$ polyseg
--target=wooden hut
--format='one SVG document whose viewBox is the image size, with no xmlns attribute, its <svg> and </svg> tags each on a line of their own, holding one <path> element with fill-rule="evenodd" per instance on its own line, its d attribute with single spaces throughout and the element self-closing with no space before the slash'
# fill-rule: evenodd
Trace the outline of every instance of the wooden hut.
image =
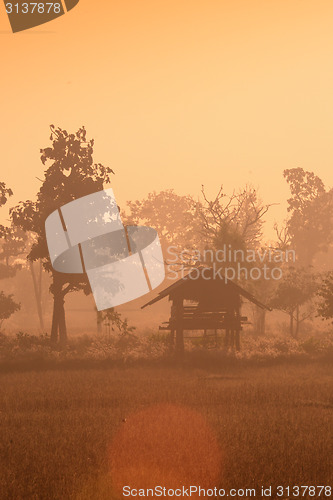
<svg viewBox="0 0 333 500">
<path fill-rule="evenodd" d="M 178 280 L 159 293 L 156 297 L 141 307 L 144 308 L 151 305 L 168 296 L 172 302 L 170 319 L 159 329 L 170 331 L 172 341 L 176 340 L 176 349 L 179 354 L 184 353 L 184 337 L 183 332 L 187 330 L 215 330 L 225 330 L 225 342 L 227 347 L 231 346 L 240 349 L 240 333 L 243 324 L 247 322 L 247 318 L 241 315 L 242 298 L 246 299 L 263 309 L 272 310 L 257 300 L 254 296 L 232 281 L 219 274 L 214 275 L 213 268 L 193 268 L 186 276 Z"/>
</svg>

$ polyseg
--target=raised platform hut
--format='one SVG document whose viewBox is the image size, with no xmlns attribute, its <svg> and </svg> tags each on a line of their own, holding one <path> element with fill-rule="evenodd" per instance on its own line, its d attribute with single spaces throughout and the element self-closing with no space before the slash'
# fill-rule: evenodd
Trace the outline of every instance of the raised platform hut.
<svg viewBox="0 0 333 500">
<path fill-rule="evenodd" d="M 262 309 L 271 310 L 243 288 L 232 281 L 228 280 L 222 275 L 215 273 L 212 268 L 193 268 L 188 274 L 163 290 L 153 299 L 141 307 L 144 308 L 153 304 L 168 296 L 172 303 L 170 320 L 162 325 L 159 329 L 170 331 L 172 343 L 176 340 L 176 349 L 179 354 L 184 353 L 184 331 L 203 330 L 214 330 L 216 335 L 217 330 L 225 330 L 225 346 L 240 349 L 240 333 L 243 324 L 247 322 L 247 318 L 241 315 L 242 298 L 246 299 Z"/>
</svg>

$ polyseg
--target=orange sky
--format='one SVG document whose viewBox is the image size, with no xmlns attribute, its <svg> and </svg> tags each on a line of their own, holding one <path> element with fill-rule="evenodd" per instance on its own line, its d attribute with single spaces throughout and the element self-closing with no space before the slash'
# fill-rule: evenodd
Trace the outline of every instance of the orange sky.
<svg viewBox="0 0 333 500">
<path fill-rule="evenodd" d="M 4 6 L 0 4 L 1 116 L 1 177 L 15 192 L 14 202 L 34 197 L 44 168 L 39 160 L 39 148 L 48 146 L 49 123 L 74 131 L 84 123 L 90 136 L 96 140 L 95 160 L 109 165 L 117 172 L 112 186 L 121 205 L 127 200 L 145 196 L 150 191 L 173 187 L 178 193 L 198 195 L 203 183 L 212 196 L 222 182 L 228 192 L 248 182 L 260 187 L 261 196 L 266 203 L 282 203 L 272 209 L 269 222 L 285 217 L 285 202 L 288 192 L 282 173 L 283 169 L 299 166 L 316 172 L 331 186 L 333 98 L 333 2 L 317 0 L 80 0 L 78 6 L 59 19 L 29 31 L 12 35 Z"/>
</svg>

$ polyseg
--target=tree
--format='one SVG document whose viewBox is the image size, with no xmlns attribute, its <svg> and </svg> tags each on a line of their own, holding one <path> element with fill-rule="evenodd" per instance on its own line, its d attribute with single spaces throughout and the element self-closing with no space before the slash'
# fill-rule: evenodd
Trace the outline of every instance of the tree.
<svg viewBox="0 0 333 500">
<path fill-rule="evenodd" d="M 0 291 L 0 330 L 2 327 L 3 321 L 8 318 L 14 313 L 20 309 L 20 304 L 16 303 L 13 299 L 13 294 L 7 295 L 2 291 Z"/>
<path fill-rule="evenodd" d="M 0 251 L 0 260 L 4 262 L 5 265 L 8 269 L 11 265 L 11 260 L 16 258 L 24 253 L 25 249 L 25 244 L 27 239 L 26 235 L 20 228 L 14 227 L 8 227 L 3 230 L 2 237 L 2 243 Z"/>
<path fill-rule="evenodd" d="M 296 252 L 298 262 L 303 266 L 307 266 L 312 264 L 314 256 L 320 251 L 326 251 L 333 239 L 332 229 L 333 209 L 333 190 L 327 191 L 321 179 L 312 172 L 305 171 L 301 168 L 286 169 L 283 174 L 287 181 L 291 191 L 292 197 L 288 199 L 288 210 L 290 217 L 287 223 L 287 228 L 290 241 Z"/>
<path fill-rule="evenodd" d="M 48 164 L 42 184 L 38 192 L 36 201 L 27 200 L 10 211 L 13 223 L 24 230 L 34 232 L 37 238 L 28 255 L 28 260 L 33 262 L 41 258 L 45 270 L 51 273 L 52 280 L 50 290 L 53 296 L 53 312 L 51 332 L 51 341 L 63 344 L 67 341 L 67 334 L 64 304 L 66 295 L 71 292 L 82 290 L 88 295 L 91 290 L 85 274 L 65 274 L 57 272 L 52 268 L 48 253 L 45 232 L 45 220 L 53 211 L 57 210 L 63 205 L 76 199 L 103 189 L 103 185 L 110 182 L 111 168 L 93 162 L 93 140 L 87 140 L 85 127 L 80 128 L 76 133 L 70 133 L 51 124 L 51 136 L 52 146 L 40 150 L 43 165 Z"/>
<path fill-rule="evenodd" d="M 126 318 L 122 320 L 121 314 L 113 308 L 109 308 L 100 312 L 96 310 L 97 316 L 97 331 L 100 335 L 102 332 L 102 324 L 108 329 L 109 336 L 111 332 L 111 330 L 114 331 L 114 325 L 121 334 L 127 334 L 133 332 L 136 328 L 133 326 L 129 326 Z"/>
<path fill-rule="evenodd" d="M 202 237 L 200 233 L 200 226 L 201 222 L 198 216 L 198 208 L 201 204 L 195 201 L 191 196 L 182 196 L 177 194 L 171 189 L 158 192 L 149 193 L 146 199 L 126 202 L 129 209 L 129 214 L 123 213 L 122 217 L 126 224 L 145 225 L 153 227 L 158 233 L 166 263 L 177 270 L 184 270 L 192 261 L 192 251 L 202 245 Z M 174 263 L 174 256 L 182 254 L 182 259 Z"/>
<path fill-rule="evenodd" d="M 262 236 L 262 218 L 267 211 L 269 207 L 262 204 L 258 198 L 256 190 L 247 185 L 243 190 L 230 196 L 226 195 L 221 187 L 216 197 L 212 201 L 208 199 L 202 186 L 203 202 L 194 200 L 191 196 L 179 196 L 172 190 L 150 193 L 145 200 L 126 203 L 131 211 L 128 215 L 124 214 L 123 219 L 129 224 L 140 224 L 150 225 L 157 230 L 164 250 L 171 245 L 177 248 L 183 257 L 188 253 L 188 261 L 193 262 L 192 250 L 202 250 L 207 247 L 220 248 L 224 244 L 230 244 L 235 248 L 253 247 L 259 244 Z"/>
<path fill-rule="evenodd" d="M 202 187 L 202 192 L 204 203 L 198 207 L 198 214 L 201 221 L 201 234 L 217 248 L 219 248 L 223 245 L 230 245 L 235 249 L 255 248 L 259 246 L 262 238 L 263 217 L 267 212 L 270 205 L 265 205 L 259 200 L 257 191 L 252 186 L 246 186 L 238 192 L 234 192 L 230 195 L 224 193 L 222 185 L 213 201 L 208 199 L 205 192 L 204 187 Z"/>
<path fill-rule="evenodd" d="M 289 267 L 284 273 L 276 288 L 275 292 L 270 302 L 271 307 L 284 311 L 289 315 L 290 323 L 290 335 L 296 338 L 298 337 L 299 329 L 300 324 L 305 320 L 311 317 L 312 311 L 305 311 L 301 312 L 301 307 L 307 305 L 315 295 L 317 288 L 316 276 L 307 269 L 309 268 L 301 268 Z"/>
<path fill-rule="evenodd" d="M 317 294 L 321 299 L 321 300 L 318 306 L 318 314 L 324 319 L 333 319 L 333 272 L 327 273 L 320 286 L 318 290 Z"/>
<path fill-rule="evenodd" d="M 0 268 L 5 270 L 12 276 L 19 270 L 26 266 L 26 262 L 21 264 L 23 259 L 26 261 L 26 256 L 30 251 L 31 247 L 34 242 L 34 235 L 30 232 L 25 232 L 20 227 L 12 225 L 10 228 L 6 228 L 0 253 Z M 43 269 L 42 262 L 40 259 L 37 268 L 37 272 L 35 268 L 34 263 L 31 259 L 28 263 L 32 279 L 41 333 L 45 332 L 42 305 L 43 294 L 42 285 L 42 279 Z M 11 265 L 8 264 L 12 261 Z"/>
<path fill-rule="evenodd" d="M 186 243 L 190 245 L 193 244 L 195 237 L 195 231 L 200 227 L 195 228 L 196 204 L 195 200 L 190 196 L 181 196 L 175 193 L 173 189 L 149 193 L 147 199 L 126 202 L 130 212 L 128 215 L 124 214 L 127 223 L 150 225 L 156 229 L 159 235 L 162 245 L 175 245 L 183 248 Z"/>
<path fill-rule="evenodd" d="M 310 303 L 314 299 L 316 290 L 315 282 L 316 278 L 313 273 L 312 267 L 315 262 L 316 255 L 320 252 L 327 252 L 333 241 L 332 223 L 333 217 L 333 190 L 327 190 L 322 180 L 312 172 L 300 168 L 286 169 L 283 174 L 289 185 L 292 196 L 288 200 L 288 211 L 290 215 L 284 228 L 277 232 L 280 244 L 295 250 L 297 271 L 290 272 L 277 291 L 276 299 L 290 315 L 291 331 L 293 331 L 293 323 L 296 319 L 296 336 L 298 329 L 298 325 L 303 319 L 299 319 L 299 309 L 302 304 Z M 319 288 L 319 293 L 324 299 L 318 311 L 324 316 L 329 313 L 329 286 L 330 278 L 328 277 Z M 287 309 L 285 302 L 290 298 L 290 304 Z"/>
<path fill-rule="evenodd" d="M 43 264 L 41 259 L 39 259 L 38 273 L 37 275 L 34 265 L 34 263 L 31 259 L 29 262 L 29 266 L 32 278 L 35 297 L 37 307 L 37 311 L 40 325 L 40 328 L 43 333 L 45 332 L 44 320 L 43 315 L 43 291 L 42 282 L 43 268 Z"/>
<path fill-rule="evenodd" d="M 11 265 L 10 260 L 10 256 L 17 255 L 21 248 L 22 241 L 18 238 L 15 238 L 15 232 L 10 228 L 0 225 L 0 236 L 2 243 L 0 254 L 0 260 L 5 261 L 0 263 L 0 279 L 4 279 L 15 275 L 17 269 L 17 265 Z M 13 295 L 7 295 L 2 291 L 0 291 L 0 329 L 4 320 L 9 318 L 12 314 L 20 309 L 20 305 L 13 300 Z M 4 205 L 8 200 L 9 197 L 13 194 L 12 190 L 6 187 L 5 183 L 1 182 L 0 185 L 0 207 Z"/>
<path fill-rule="evenodd" d="M 224 193 L 222 185 L 213 201 L 208 199 L 202 187 L 202 193 L 205 203 L 198 209 L 202 224 L 201 233 L 215 250 L 227 250 L 226 255 L 230 249 L 233 256 L 238 250 L 240 255 L 246 255 L 247 250 L 260 250 L 262 243 L 264 217 L 271 205 L 266 205 L 261 202 L 256 189 L 248 185 L 242 189 L 229 195 Z M 243 276 L 239 276 L 235 269 L 237 277 L 248 291 L 255 294 L 261 301 L 267 301 L 267 291 L 272 288 L 271 282 L 262 278 L 255 281 L 247 280 Z M 265 321 L 266 309 L 255 307 L 255 330 L 263 336 L 265 329 Z M 240 263 L 242 268 L 250 272 L 253 267 L 261 269 L 264 265 L 269 266 L 269 263 L 263 260 L 259 262 L 250 262 L 243 258 Z M 238 268 L 238 262 L 226 260 L 222 265 L 229 268 Z M 216 267 L 222 267 L 221 263 L 215 262 Z"/>
</svg>

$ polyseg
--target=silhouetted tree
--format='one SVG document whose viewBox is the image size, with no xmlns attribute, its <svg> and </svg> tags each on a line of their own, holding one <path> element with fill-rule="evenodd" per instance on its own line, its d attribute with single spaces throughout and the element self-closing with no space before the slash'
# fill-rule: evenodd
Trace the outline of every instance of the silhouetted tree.
<svg viewBox="0 0 333 500">
<path fill-rule="evenodd" d="M 52 269 L 48 253 L 45 232 L 45 220 L 53 211 L 58 210 L 61 206 L 83 196 L 88 195 L 103 189 L 103 185 L 110 182 L 110 174 L 115 172 L 110 168 L 93 162 L 93 140 L 87 140 L 85 127 L 80 128 L 76 133 L 70 133 L 51 124 L 51 136 L 52 146 L 40 150 L 43 165 L 48 164 L 42 184 L 37 194 L 37 200 L 22 202 L 10 212 L 14 224 L 24 230 L 34 232 L 37 238 L 28 255 L 30 261 L 42 259 L 44 268 L 52 275 L 52 282 L 50 288 L 54 300 L 51 333 L 51 340 L 55 343 L 59 341 L 62 345 L 66 342 L 67 336 L 64 305 L 65 297 L 70 292 L 83 290 L 86 294 L 90 293 L 90 287 L 85 274 L 67 274 L 59 273 Z"/>
<path fill-rule="evenodd" d="M 15 275 L 18 266 L 10 263 L 10 258 L 19 254 L 22 249 L 22 239 L 20 239 L 13 229 L 0 225 L 0 235 L 1 241 L 0 260 L 4 262 L 0 262 L 0 279 L 4 279 Z M 13 294 L 6 295 L 2 290 L 0 293 L 0 329 L 4 320 L 9 318 L 12 314 L 20 309 L 20 305 L 13 300 Z M 4 205 L 8 200 L 9 197 L 13 194 L 12 190 L 6 187 L 5 183 L 0 182 L 0 207 Z"/>
<path fill-rule="evenodd" d="M 110 335 L 112 329 L 113 332 L 115 326 L 121 334 L 127 334 L 133 332 L 136 328 L 133 326 L 129 326 L 127 318 L 123 319 L 120 313 L 113 308 L 109 308 L 101 311 L 96 310 L 97 316 L 97 332 L 102 334 L 102 325 L 106 326 L 105 327 Z"/>
<path fill-rule="evenodd" d="M 158 192 L 149 193 L 146 199 L 126 202 L 131 212 L 128 215 L 124 214 L 127 223 L 149 225 L 157 229 L 162 245 L 175 245 L 183 249 L 186 244 L 191 245 L 195 237 L 195 233 L 199 228 L 198 223 L 195 229 L 196 204 L 195 200 L 190 196 L 182 196 L 177 194 L 171 189 Z"/>
<path fill-rule="evenodd" d="M 318 306 L 318 314 L 324 319 L 333 319 L 333 272 L 327 273 L 320 286 L 318 290 L 318 295 L 321 299 L 321 300 Z"/>
<path fill-rule="evenodd" d="M 304 305 L 309 304 L 312 298 L 314 297 L 318 287 L 316 280 L 316 276 L 306 268 L 300 268 L 290 267 L 285 270 L 282 278 L 278 283 L 269 305 L 272 307 L 285 312 L 289 315 L 290 323 L 290 335 L 296 338 L 298 335 L 300 323 L 312 316 L 312 310 L 301 313 L 300 309 Z"/>
<path fill-rule="evenodd" d="M 277 289 L 275 298 L 276 304 L 290 315 L 290 329 L 293 334 L 295 322 L 295 336 L 298 331 L 298 325 L 305 319 L 306 315 L 300 318 L 299 308 L 304 304 L 310 305 L 315 297 L 316 287 L 315 283 L 319 278 L 314 273 L 312 265 L 316 255 L 320 252 L 327 252 L 333 241 L 332 223 L 333 217 L 333 190 L 326 190 L 323 181 L 312 172 L 300 168 L 286 169 L 283 174 L 289 185 L 292 196 L 288 200 L 288 211 L 291 215 L 282 229 L 276 229 L 280 247 L 285 249 L 290 248 L 294 249 L 296 254 L 296 261 L 295 268 L 287 273 Z"/>
<path fill-rule="evenodd" d="M 306 266 L 311 265 L 315 254 L 320 251 L 326 251 L 333 240 L 332 224 L 333 214 L 333 190 L 327 191 L 321 179 L 312 172 L 305 171 L 301 168 L 292 168 L 284 171 L 284 175 L 289 185 L 291 191 L 292 197 L 288 199 L 288 212 L 291 214 L 286 227 L 291 245 L 296 251 L 297 259 L 301 266 Z"/>
<path fill-rule="evenodd" d="M 258 299 L 263 303 L 269 307 L 271 307 L 271 302 L 279 282 L 273 276 L 276 276 L 276 270 L 283 268 L 284 264 L 282 260 L 280 250 L 278 247 L 267 245 L 263 245 L 259 251 L 260 253 L 260 259 L 258 258 L 255 263 L 250 262 L 248 265 L 250 273 L 252 266 L 256 268 L 255 276 L 259 275 L 259 279 L 249 280 L 248 282 L 244 287 Z M 265 334 L 267 309 L 263 309 L 253 304 L 254 316 L 253 329 L 256 334 L 261 336 Z"/>
<path fill-rule="evenodd" d="M 204 202 L 202 206 L 198 208 L 198 213 L 201 220 L 201 233 L 205 240 L 209 241 L 214 250 L 225 249 L 227 255 L 230 248 L 233 256 L 233 251 L 241 251 L 245 255 L 248 250 L 260 249 L 263 235 L 262 231 L 264 222 L 263 218 L 271 205 L 264 205 L 259 198 L 256 189 L 250 186 L 228 195 L 223 190 L 222 185 L 215 198 L 211 200 L 207 198 L 203 187 L 202 192 Z M 271 287 L 271 283 L 263 279 L 255 281 L 248 280 L 243 276 L 239 276 L 240 280 L 245 288 L 265 303 L 267 299 L 267 290 Z M 265 319 L 266 311 L 256 306 L 255 313 L 255 328 L 260 335 L 265 333 Z M 245 260 L 240 262 L 242 268 L 247 269 L 248 274 L 252 267 L 262 268 L 268 262 L 249 262 Z M 230 262 L 227 257 L 224 263 L 215 262 L 216 267 L 236 268 L 238 263 Z"/>
<path fill-rule="evenodd" d="M 193 263 L 193 250 L 202 247 L 203 239 L 200 233 L 200 226 L 201 222 L 198 216 L 198 207 L 200 203 L 195 201 L 191 196 L 182 196 L 175 193 L 173 189 L 162 191 L 158 193 L 155 192 L 149 193 L 146 199 L 127 202 L 129 212 L 121 215 L 126 224 L 143 225 L 150 226 L 156 229 L 160 239 L 165 261 L 177 269 L 181 270 Z M 174 264 L 174 256 L 181 254 L 183 259 Z"/>
<path fill-rule="evenodd" d="M 256 190 L 252 186 L 247 186 L 243 189 L 230 195 L 225 194 L 222 185 L 215 198 L 210 201 L 207 197 L 203 186 L 202 192 L 204 203 L 198 207 L 198 213 L 201 223 L 201 234 L 208 241 L 210 241 L 218 248 L 225 244 L 229 244 L 235 249 L 255 248 L 260 245 L 262 237 L 263 218 L 270 206 L 262 203 L 259 198 Z"/>
<path fill-rule="evenodd" d="M 13 295 L 11 294 L 7 295 L 2 291 L 0 291 L 0 330 L 1 328 L 4 320 L 7 319 L 14 313 L 20 309 L 20 304 L 16 303 L 13 299 Z"/>
</svg>

